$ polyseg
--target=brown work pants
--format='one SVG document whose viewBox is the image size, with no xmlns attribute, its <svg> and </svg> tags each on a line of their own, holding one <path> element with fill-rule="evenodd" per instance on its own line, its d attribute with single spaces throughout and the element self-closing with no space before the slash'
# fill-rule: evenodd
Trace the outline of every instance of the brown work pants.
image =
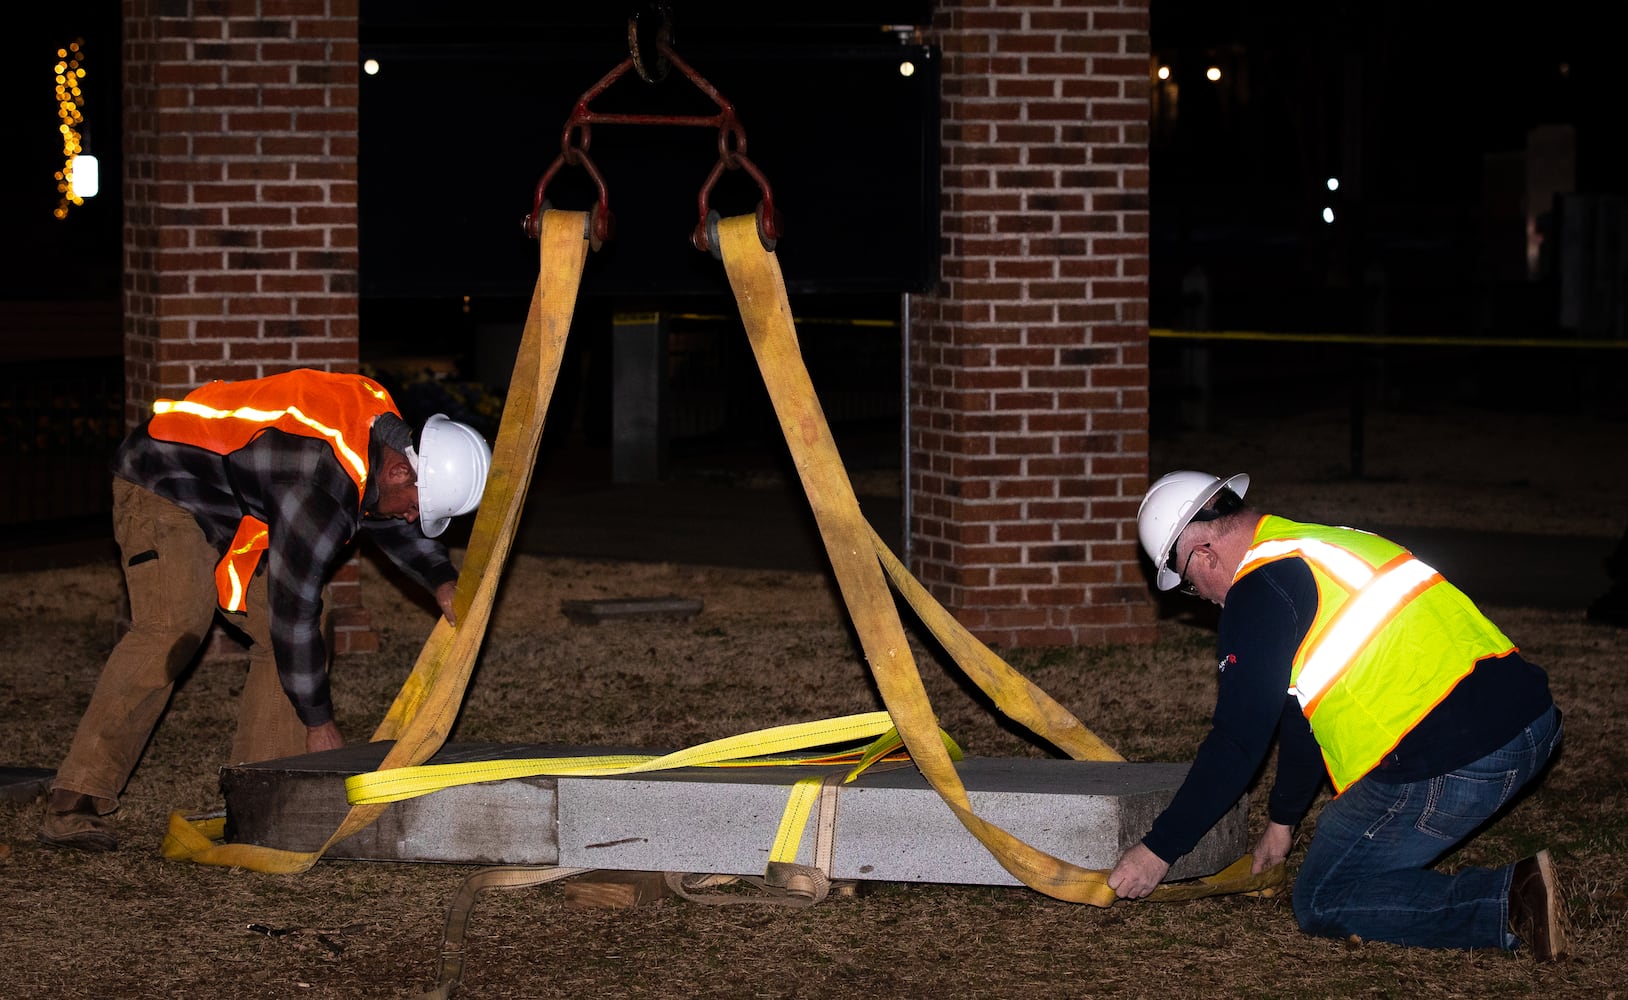
<svg viewBox="0 0 1628 1000">
<path fill-rule="evenodd" d="M 114 648 L 100 676 L 67 755 L 51 786 L 94 796 L 101 812 L 111 812 L 136 766 L 179 677 L 195 657 L 214 619 L 218 601 L 213 572 L 219 557 L 190 513 L 142 487 L 114 478 L 114 528 L 130 600 L 131 627 Z M 246 593 L 247 614 L 228 616 L 251 640 L 249 669 L 240 704 L 231 763 L 271 759 L 305 752 L 305 728 L 282 689 L 271 644 L 265 575 L 256 573 Z"/>
</svg>

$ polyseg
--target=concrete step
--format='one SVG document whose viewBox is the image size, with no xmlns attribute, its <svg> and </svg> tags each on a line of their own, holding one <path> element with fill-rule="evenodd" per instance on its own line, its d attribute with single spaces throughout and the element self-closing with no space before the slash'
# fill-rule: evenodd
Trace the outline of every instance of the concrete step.
<svg viewBox="0 0 1628 1000">
<path fill-rule="evenodd" d="M 798 765 L 781 767 L 691 768 L 613 777 L 533 777 L 454 787 L 391 805 L 376 823 L 327 852 L 330 859 L 564 866 L 630 871 L 668 871 L 744 875 L 762 875 L 793 783 L 803 777 L 830 774 L 833 768 Z M 973 757 L 956 765 L 977 814 L 1036 847 L 1088 869 L 1108 868 L 1140 838 L 1175 793 L 1188 767 L 1179 763 L 1110 763 L 1045 759 Z M 1019 886 L 957 819 L 913 765 L 871 769 L 839 792 L 831 877 L 841 879 Z M 222 769 L 230 840 L 304 851 L 316 849 L 338 825 L 347 810 L 344 778 L 376 769 L 390 745 L 378 743 Z M 1170 879 L 1212 875 L 1247 850 L 1247 801 L 1241 800 L 1188 856 L 1176 861 Z M 429 763 L 656 752 L 660 750 L 527 744 L 458 743 L 445 746 Z M 816 816 L 810 816 L 797 861 L 813 864 Z"/>
</svg>

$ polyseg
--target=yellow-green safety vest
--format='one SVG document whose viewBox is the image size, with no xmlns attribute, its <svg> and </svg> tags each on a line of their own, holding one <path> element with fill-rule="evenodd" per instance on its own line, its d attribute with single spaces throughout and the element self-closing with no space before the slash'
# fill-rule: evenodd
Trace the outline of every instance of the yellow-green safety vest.
<svg viewBox="0 0 1628 1000">
<path fill-rule="evenodd" d="M 1517 648 L 1463 593 L 1404 548 L 1376 535 L 1349 528 L 1298 523 L 1268 514 L 1259 521 L 1253 540 L 1234 577 L 1234 582 L 1269 563 L 1286 558 L 1301 558 L 1311 570 L 1319 593 L 1316 617 L 1293 657 L 1289 693 L 1296 697 L 1312 728 L 1337 793 L 1370 772 L 1482 659 L 1512 654 Z"/>
</svg>

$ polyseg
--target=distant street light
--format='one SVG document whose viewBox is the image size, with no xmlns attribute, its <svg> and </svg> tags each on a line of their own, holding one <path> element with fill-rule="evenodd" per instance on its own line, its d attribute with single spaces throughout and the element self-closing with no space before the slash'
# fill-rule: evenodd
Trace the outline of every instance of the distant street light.
<svg viewBox="0 0 1628 1000">
<path fill-rule="evenodd" d="M 1333 209 L 1330 207 L 1325 207 L 1322 212 L 1323 221 L 1330 224 L 1335 221 L 1335 217 Z"/>
<path fill-rule="evenodd" d="M 1162 81 L 1170 79 L 1171 71 L 1169 65 L 1161 65 L 1157 70 L 1157 78 Z"/>
<path fill-rule="evenodd" d="M 375 59 L 370 58 L 364 61 L 363 68 L 364 72 L 368 75 L 377 75 L 380 70 L 380 63 Z"/>
<path fill-rule="evenodd" d="M 1216 82 L 1220 80 L 1222 75 L 1221 69 L 1216 66 L 1210 66 L 1206 72 L 1206 78 L 1212 82 Z"/>
<path fill-rule="evenodd" d="M 1338 191 L 1340 184 L 1338 177 L 1329 177 L 1326 182 L 1327 189 L 1332 192 L 1332 191 Z"/>
</svg>

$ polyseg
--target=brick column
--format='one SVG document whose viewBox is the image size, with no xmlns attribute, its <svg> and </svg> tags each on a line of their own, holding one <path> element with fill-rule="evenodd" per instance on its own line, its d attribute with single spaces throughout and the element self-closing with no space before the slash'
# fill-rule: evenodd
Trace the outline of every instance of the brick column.
<svg viewBox="0 0 1628 1000">
<path fill-rule="evenodd" d="M 940 0 L 933 25 L 943 50 L 942 153 L 942 277 L 934 292 L 911 301 L 910 414 L 912 570 L 981 639 L 1004 647 L 1152 641 L 1153 605 L 1136 547 L 1135 514 L 1148 477 L 1148 195 L 1149 23 L 1147 1 Z"/>
<path fill-rule="evenodd" d="M 356 0 L 123 0 L 125 265 L 124 292 L 127 422 L 144 420 L 155 397 L 178 396 L 208 380 L 254 378 L 293 368 L 352 369 L 358 362 L 357 166 L 359 14 Z M 328 602 L 338 653 L 377 647 L 352 563 L 335 575 Z"/>
</svg>

